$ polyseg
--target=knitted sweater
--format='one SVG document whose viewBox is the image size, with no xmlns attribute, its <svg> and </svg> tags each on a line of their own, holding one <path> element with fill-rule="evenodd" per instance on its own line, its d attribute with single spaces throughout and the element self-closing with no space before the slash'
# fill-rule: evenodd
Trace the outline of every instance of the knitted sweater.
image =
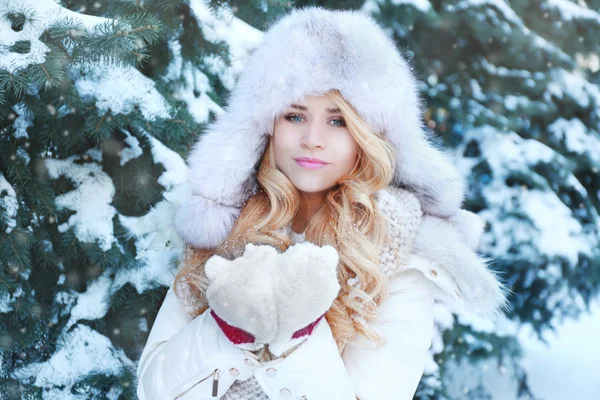
<svg viewBox="0 0 600 400">
<path fill-rule="evenodd" d="M 244 381 L 236 380 L 233 384 L 221 398 L 221 400 L 270 400 L 264 392 L 255 377 L 253 375 Z M 305 238 L 304 233 L 298 234 L 291 229 L 291 223 L 286 227 L 293 244 L 304 242 Z M 255 351 L 256 355 L 259 351 Z"/>
</svg>

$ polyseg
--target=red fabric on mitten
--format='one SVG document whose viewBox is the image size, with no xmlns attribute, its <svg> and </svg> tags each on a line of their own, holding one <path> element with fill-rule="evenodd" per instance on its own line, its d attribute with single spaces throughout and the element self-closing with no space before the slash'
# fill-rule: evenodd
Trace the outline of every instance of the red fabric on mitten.
<svg viewBox="0 0 600 400">
<path fill-rule="evenodd" d="M 220 328 L 226 336 L 233 344 L 254 343 L 255 339 L 253 335 L 246 331 L 240 328 L 238 328 L 229 324 L 221 318 L 211 309 L 210 313 L 218 324 Z"/>
<path fill-rule="evenodd" d="M 240 328 L 231 325 L 221 318 L 211 309 L 210 312 L 220 328 L 230 341 L 235 344 L 254 343 L 255 337 L 250 333 Z M 318 323 L 326 314 L 325 312 L 313 322 L 301 329 L 297 331 L 292 335 L 292 340 L 303 336 L 308 336 L 312 334 L 312 332 Z"/>
<path fill-rule="evenodd" d="M 308 325 L 305 327 L 297 331 L 292 335 L 292 339 L 295 339 L 300 337 L 305 336 L 311 335 L 313 330 L 320 320 L 324 317 L 326 313 L 322 315 L 313 322 Z"/>
</svg>

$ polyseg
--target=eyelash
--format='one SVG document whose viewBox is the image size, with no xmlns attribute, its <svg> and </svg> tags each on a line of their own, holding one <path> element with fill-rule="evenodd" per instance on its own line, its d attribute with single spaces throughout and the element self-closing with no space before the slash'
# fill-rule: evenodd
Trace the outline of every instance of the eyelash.
<svg viewBox="0 0 600 400">
<path fill-rule="evenodd" d="M 289 114 L 285 116 L 285 119 L 291 122 L 293 122 L 289 119 L 295 117 L 303 118 L 299 115 L 297 114 Z M 332 119 L 334 120 L 341 121 L 343 125 L 336 125 L 339 127 L 343 127 L 345 126 L 345 122 L 343 118 L 335 118 L 337 119 Z"/>
</svg>

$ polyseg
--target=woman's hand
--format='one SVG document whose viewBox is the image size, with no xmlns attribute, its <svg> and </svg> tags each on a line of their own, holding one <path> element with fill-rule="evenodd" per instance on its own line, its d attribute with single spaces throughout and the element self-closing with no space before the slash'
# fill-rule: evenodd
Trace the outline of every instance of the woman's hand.
<svg viewBox="0 0 600 400">
<path fill-rule="evenodd" d="M 243 255 L 233 260 L 227 260 L 218 256 L 211 257 L 205 264 L 205 271 L 210 283 L 207 289 L 207 296 L 211 314 L 230 341 L 244 350 L 255 351 L 268 344 L 268 350 L 275 359 L 289 354 L 310 336 L 335 299 L 340 288 L 337 277 L 338 252 L 331 246 L 319 246 L 307 242 L 293 245 L 280 255 L 273 246 L 248 244 Z"/>
<path fill-rule="evenodd" d="M 270 287 L 271 271 L 275 268 L 278 254 L 275 248 L 268 246 L 255 246 L 248 243 L 243 255 L 233 260 L 228 260 L 216 255 L 209 258 L 205 264 L 205 272 L 209 282 L 206 293 L 207 299 L 211 314 L 227 338 L 234 344 L 244 350 L 257 351 L 264 347 L 268 338 L 272 336 L 275 329 L 276 322 Z"/>
<path fill-rule="evenodd" d="M 277 334 L 274 338 L 268 341 L 268 350 L 276 357 L 286 356 L 302 343 L 309 338 L 315 328 L 330 308 L 340 289 L 337 274 L 339 256 L 334 247 L 328 245 L 321 247 L 309 242 L 294 244 L 279 256 L 275 278 L 272 282 L 275 295 L 279 319 Z"/>
</svg>

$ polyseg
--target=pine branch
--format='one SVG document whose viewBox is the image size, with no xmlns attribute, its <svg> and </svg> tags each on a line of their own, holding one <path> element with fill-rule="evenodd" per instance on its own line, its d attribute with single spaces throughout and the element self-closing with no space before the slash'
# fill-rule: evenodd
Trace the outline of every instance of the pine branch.
<svg viewBox="0 0 600 400">
<path fill-rule="evenodd" d="M 48 44 L 52 51 L 47 56 L 45 62 L 40 64 L 33 64 L 27 67 L 26 74 L 30 83 L 31 82 L 37 87 L 41 87 L 45 89 L 49 89 L 57 87 L 64 81 L 67 75 L 66 69 L 68 64 L 68 61 L 62 52 L 58 51 L 53 45 Z"/>
<path fill-rule="evenodd" d="M 17 98 L 21 98 L 28 90 L 27 81 L 28 83 L 28 77 L 26 73 L 22 71 L 15 73 L 14 74 L 4 69 L 0 69 L 0 89 L 5 93 L 13 93 Z"/>
</svg>

